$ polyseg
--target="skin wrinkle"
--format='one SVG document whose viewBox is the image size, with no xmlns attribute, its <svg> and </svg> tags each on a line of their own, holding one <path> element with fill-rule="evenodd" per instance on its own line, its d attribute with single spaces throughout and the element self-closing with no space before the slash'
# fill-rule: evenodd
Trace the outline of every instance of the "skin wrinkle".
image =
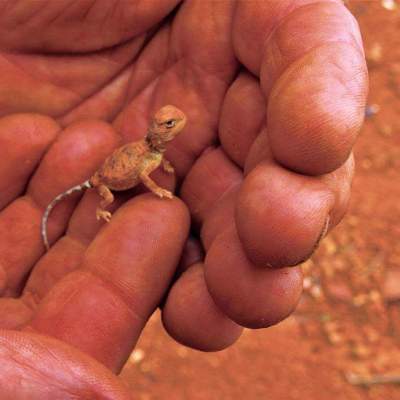
<svg viewBox="0 0 400 400">
<path fill-rule="evenodd" d="M 28 15 L 24 18 L 19 18 L 18 20 L 14 20 L 15 24 L 13 26 L 7 25 L 8 30 L 9 29 L 17 29 L 20 25 L 24 25 L 28 23 L 29 20 L 36 17 L 43 9 L 40 4 L 41 3 L 38 3 L 39 7 L 32 13 Z M 16 6 L 18 6 L 18 1 L 12 0 L 8 0 L 10 1 L 6 1 L 0 2 L 0 4 L 4 4 L 4 7 L 1 11 L 2 14 L 5 11 L 4 8 L 9 4 Z"/>
<path fill-rule="evenodd" d="M 19 365 L 24 372 L 28 371 L 28 374 L 24 373 L 25 374 L 18 374 L 20 377 L 19 386 L 22 388 L 29 386 L 29 382 L 33 381 L 39 383 L 45 381 L 51 383 L 46 383 L 46 387 L 52 387 L 58 391 L 61 390 L 66 393 L 70 393 L 70 391 L 67 392 L 56 383 L 54 381 L 54 377 L 50 381 L 48 375 L 38 370 L 36 366 L 33 366 L 28 363 L 23 363 L 18 356 L 16 357 L 17 352 L 13 352 L 13 354 L 7 354 L 7 358 L 11 361 L 13 361 L 12 365 Z"/>
<path fill-rule="evenodd" d="M 134 320 L 138 321 L 140 325 L 144 324 L 148 317 L 145 315 L 141 315 L 137 311 L 132 305 L 132 299 L 127 296 L 124 290 L 123 290 L 115 284 L 115 282 L 108 280 L 103 276 L 101 274 L 101 270 L 97 268 L 95 270 L 84 267 L 82 271 L 93 276 L 100 281 L 101 281 L 104 286 L 124 304 L 127 310 Z M 81 264 L 84 266 L 84 259 Z"/>
<path fill-rule="evenodd" d="M 107 32 L 107 24 L 109 19 L 113 20 L 112 19 L 112 18 L 118 6 L 118 0 L 114 0 L 115 2 L 114 1 L 115 6 L 113 7 L 111 1 L 111 6 L 108 10 L 108 11 L 104 13 L 104 17 L 102 22 L 100 25 L 100 32 Z M 104 42 L 103 41 L 102 47 L 106 46 L 105 39 L 106 41 L 106 37 L 104 34 L 103 38 Z M 98 0 L 94 0 L 95 3 Z M 110 10 L 112 10 L 111 14 L 110 11 Z M 87 14 L 90 14 L 90 10 L 89 13 Z"/>
<path fill-rule="evenodd" d="M 47 3 L 41 0 L 39 4 L 39 9 L 32 4 L 26 5 L 27 11 L 22 10 L 21 2 L 15 2 L 17 11 L 7 10 L 3 12 L 3 26 L 9 22 L 11 34 L 6 42 L 4 38 L 3 47 L 12 49 L 18 45 L 18 41 L 25 35 L 29 36 L 24 45 L 25 51 L 29 53 L 37 50 L 46 52 L 83 54 L 95 50 L 103 50 L 125 42 L 147 31 L 151 31 L 151 27 L 159 23 L 174 10 L 179 1 L 163 1 L 156 13 L 151 12 L 151 7 L 143 0 L 135 2 L 114 2 L 115 6 L 104 12 L 105 6 L 112 2 L 99 0 L 94 5 L 94 18 L 83 20 L 82 11 L 86 14 L 88 5 L 81 1 L 69 2 L 65 0 Z M 57 40 L 69 22 L 72 26 L 72 39 L 61 41 L 56 45 Z M 37 26 L 47 26 L 47 30 L 40 35 L 29 35 Z M 23 11 L 25 15 L 26 23 L 22 25 L 14 22 Z M 106 20 L 113 29 L 106 31 L 101 29 Z M 96 29 L 100 34 L 89 36 L 87 35 Z M 100 12 L 96 4 L 101 5 Z M 60 11 L 60 6 L 66 9 Z M 76 42 L 71 40 L 77 38 Z M 67 11 L 71 8 L 71 12 Z"/>
<path fill-rule="evenodd" d="M 308 50 L 300 55 L 300 56 L 290 59 L 290 63 L 282 70 L 280 72 L 278 76 L 276 76 L 274 84 L 272 86 L 277 82 L 282 75 L 284 75 L 285 71 L 292 66 L 292 64 L 299 60 L 307 57 L 312 53 L 316 53 L 316 51 L 320 49 L 325 47 L 329 48 L 335 44 L 342 44 L 349 45 L 360 53 L 361 56 L 363 56 L 363 51 L 360 45 L 356 46 L 352 43 L 348 41 L 341 39 L 332 38 L 330 39 L 325 39 L 323 42 L 306 49 Z M 339 70 L 342 70 L 338 63 L 336 59 L 331 59 L 329 62 L 333 65 L 337 65 Z M 281 55 L 282 53 L 279 46 L 279 42 L 275 41 L 274 42 L 277 46 Z M 344 78 L 341 77 L 342 82 L 344 82 Z M 263 74 L 261 71 L 261 79 Z M 272 87 L 271 90 L 272 93 Z"/>
<path fill-rule="evenodd" d="M 89 15 L 95 6 L 97 2 L 97 0 L 92 0 L 92 2 L 87 9 L 86 12 L 83 13 L 82 17 L 83 23 L 87 18 L 88 20 Z M 105 13 L 105 16 L 107 16 L 107 13 Z M 115 0 L 114 3 L 117 3 Z M 112 4 L 112 1 L 111 2 Z"/>
<path fill-rule="evenodd" d="M 345 93 L 351 97 L 354 97 L 354 90 L 351 90 L 352 86 L 348 85 L 354 82 L 356 79 L 356 81 L 360 81 L 359 77 L 363 77 L 365 74 L 365 70 L 363 69 L 354 72 L 354 74 L 352 78 L 344 79 L 344 75 L 343 72 L 348 72 L 344 70 L 342 65 L 340 65 L 336 59 L 331 59 L 330 64 L 334 66 L 338 69 L 339 73 L 335 75 L 335 78 L 340 82 L 341 86 L 345 88 L 347 93 Z M 342 43 L 342 41 L 337 41 L 333 43 Z"/>
<path fill-rule="evenodd" d="M 29 325 L 29 321 L 33 315 L 33 314 L 37 309 L 39 304 L 42 299 L 36 291 L 32 289 L 24 289 L 22 296 L 21 295 L 20 300 L 23 304 L 25 306 L 30 310 L 30 314 L 31 314 L 29 319 L 27 322 Z"/>
<path fill-rule="evenodd" d="M 132 70 L 126 88 L 126 96 L 125 100 L 122 104 L 125 106 L 136 97 L 139 97 L 141 93 L 146 91 L 149 87 L 154 86 L 156 82 L 160 79 L 160 74 L 162 74 L 169 63 L 168 58 L 169 53 L 162 56 L 158 55 L 152 64 L 151 59 L 147 60 L 146 59 L 150 47 L 158 40 L 163 40 L 162 49 L 169 48 L 170 26 L 167 25 L 160 28 L 162 33 L 154 31 L 154 35 L 150 35 L 149 39 L 146 41 L 147 47 L 144 45 L 142 49 L 136 58 L 136 64 L 132 66 Z M 154 72 L 145 81 L 141 80 L 141 84 L 136 86 L 136 90 L 132 92 L 131 88 L 134 87 L 133 82 L 137 69 Z M 159 63 L 161 58 L 166 60 L 160 64 Z M 167 34 L 164 33 L 167 29 Z M 165 35 L 168 38 L 164 39 Z"/>
<path fill-rule="evenodd" d="M 70 90 L 71 93 L 76 96 L 79 97 L 79 101 L 72 105 L 63 112 L 58 118 L 61 119 L 63 118 L 75 109 L 79 108 L 82 104 L 88 101 L 94 97 L 100 92 L 106 88 L 120 77 L 125 71 L 130 69 L 140 56 L 147 43 L 150 38 L 146 38 L 144 34 L 143 39 L 141 46 L 137 50 L 133 57 L 128 60 L 126 64 L 122 64 L 120 68 L 113 74 L 103 82 L 94 89 L 93 88 L 93 92 L 90 92 L 84 96 L 79 93 Z M 117 62 L 109 59 L 106 60 L 112 63 L 117 64 Z M 139 39 L 139 37 L 135 37 L 133 40 Z M 12 63 L 17 67 L 19 68 L 19 65 Z M 26 70 L 21 69 L 25 74 Z M 58 85 L 54 85 L 55 88 L 59 87 Z M 32 74 L 31 76 L 33 79 L 34 77 Z M 61 89 L 66 90 L 64 87 Z M 129 86 L 128 82 L 127 89 Z M 119 47 L 122 45 L 117 46 Z"/>
<path fill-rule="evenodd" d="M 343 7 L 343 2 L 336 0 L 326 0 L 324 1 L 317 1 L 306 4 L 300 5 L 299 7 L 293 8 L 290 12 L 286 13 L 282 18 L 280 18 L 267 37 L 265 42 L 268 46 L 268 44 L 276 31 L 288 20 L 293 17 L 294 14 L 302 11 L 307 8 L 312 8 L 319 5 L 328 4 L 340 4 L 341 8 Z M 357 48 L 362 54 L 363 52 L 362 47 L 359 42 L 359 38 L 354 36 L 353 37 L 358 44 Z M 349 12 L 347 16 L 352 16 Z M 288 7 L 289 10 L 292 7 Z"/>
<path fill-rule="evenodd" d="M 119 389 L 111 386 L 109 377 L 99 385 L 97 385 L 98 377 L 94 377 L 89 373 L 93 371 L 92 365 L 89 367 L 77 365 L 69 359 L 65 360 L 65 351 L 67 347 L 63 345 L 62 352 L 55 352 L 52 347 L 42 343 L 38 340 L 42 336 L 36 333 L 33 339 L 33 344 L 38 346 L 37 348 L 21 339 L 17 350 L 14 345 L 10 346 L 8 341 L 1 334 L 0 341 L 3 350 L 8 349 L 7 355 L 16 364 L 22 366 L 22 371 L 17 370 L 17 374 L 22 381 L 28 376 L 29 378 L 34 377 L 34 379 L 26 379 L 30 396 L 32 395 L 30 382 L 37 382 L 39 387 L 44 388 L 46 393 L 48 393 L 47 387 L 52 387 L 57 389 L 51 393 L 59 393 L 60 389 L 64 393 L 72 393 L 78 399 L 82 399 L 83 394 L 91 397 L 96 394 L 100 396 L 99 389 L 106 390 L 109 395 L 111 391 L 117 394 Z M 30 357 L 33 354 L 41 359 L 50 359 L 50 373 L 47 373 L 49 361 L 45 364 L 39 363 L 40 369 L 37 363 L 32 364 Z M 65 380 L 60 379 L 61 375 L 52 371 L 51 366 L 61 364 L 67 376 Z M 32 374 L 21 374 L 27 370 Z M 22 333 L 23 338 L 27 333 Z M 54 338 L 51 342 L 57 342 Z M 3 355 L 0 349 L 0 357 Z M 47 383 L 43 387 L 43 382 Z M 62 353 L 63 357 L 58 356 Z M 58 385 L 54 384 L 55 380 Z M 14 372 L 13 376 L 17 375 Z M 36 396 L 39 393 L 35 392 Z M 23 387 L 23 385 L 18 386 Z"/>
<path fill-rule="evenodd" d="M 299 57 L 291 59 L 290 63 L 286 67 L 280 71 L 279 75 L 277 75 L 269 91 L 268 102 L 272 98 L 275 86 L 279 81 L 282 76 L 284 76 L 287 70 L 292 67 L 293 63 L 299 62 L 303 59 L 308 57 L 312 54 L 315 54 L 317 51 L 326 47 L 329 49 L 332 45 L 337 44 L 342 44 L 351 46 L 358 51 L 360 50 L 350 43 L 344 40 L 333 40 L 333 39 L 317 45 L 311 47 L 304 53 Z M 347 86 L 351 79 L 344 79 L 343 74 L 338 74 L 338 80 L 343 86 Z M 344 72 L 337 60 L 333 59 L 328 62 L 337 67 L 338 71 Z M 362 70 L 355 74 L 355 78 L 359 75 L 362 76 L 366 72 Z M 265 75 L 261 71 L 261 79 L 262 81 Z M 353 93 L 349 92 L 354 96 L 354 91 Z"/>
<path fill-rule="evenodd" d="M 59 10 L 58 11 L 55 15 L 51 17 L 46 21 L 48 26 L 50 26 L 54 24 L 63 16 L 66 11 L 74 7 L 75 4 L 76 6 L 77 1 L 75 0 L 74 2 L 74 0 L 70 2 L 67 2 L 63 8 Z M 96 0 L 92 0 L 92 2 L 91 7 L 96 1 Z M 85 17 L 86 13 L 83 14 L 83 20 Z M 90 5 L 89 8 L 87 9 L 90 9 Z"/>
<path fill-rule="evenodd" d="M 61 126 L 66 127 L 72 122 L 83 117 L 100 118 L 110 123 L 115 120 L 115 119 L 120 112 L 120 109 L 127 100 L 128 96 L 128 81 L 129 65 L 121 73 L 121 74 L 117 77 L 94 96 L 91 96 L 76 107 L 67 112 L 62 116 L 57 119 Z"/>
<path fill-rule="evenodd" d="M 26 75 L 33 80 L 41 81 L 38 77 L 35 76 L 31 70 L 29 72 L 23 68 L 17 63 L 13 61 L 6 57 L 6 54 L 3 53 L 1 56 L 6 62 L 13 66 L 21 72 L 21 73 Z M 62 90 L 64 90 L 73 96 L 77 98 L 81 97 L 82 96 L 78 93 L 70 89 L 62 88 Z M 42 82 L 44 82 L 51 85 L 56 88 L 59 87 L 51 82 L 49 82 L 42 80 Z"/>
<path fill-rule="evenodd" d="M 20 365 L 22 370 L 25 372 L 28 371 L 28 374 L 25 373 L 20 375 L 21 382 L 19 386 L 24 387 L 24 380 L 29 386 L 29 382 L 33 380 L 39 384 L 44 381 L 46 381 L 46 387 L 52 387 L 59 392 L 60 390 L 64 393 L 72 394 L 71 388 L 64 388 L 65 384 L 60 380 L 57 382 L 55 382 L 56 378 L 52 375 L 50 380 L 48 375 L 40 370 L 38 370 L 37 365 L 33 366 L 28 362 L 23 362 L 19 356 L 19 352 L 13 351 L 12 354 L 7 354 L 9 360 L 14 361 L 14 365 Z M 51 352 L 46 349 L 48 354 L 52 355 Z M 77 391 L 76 393 L 77 397 L 79 394 Z"/>
<path fill-rule="evenodd" d="M 19 112 L 41 112 L 45 111 L 40 102 L 38 106 L 37 104 L 29 104 L 30 108 L 27 107 L 27 103 L 23 101 L 19 104 L 21 108 L 16 110 L 17 105 L 15 99 L 12 99 L 11 108 L 4 107 L 2 98 L 0 98 L 1 116 L 4 116 L 5 113 L 8 114 Z M 71 90 L 67 89 L 66 90 L 62 89 L 64 93 L 63 94 L 65 97 L 62 102 L 56 102 L 47 108 L 47 114 L 56 114 L 61 112 L 59 108 L 63 108 L 61 103 L 69 103 L 77 101 L 76 96 Z M 47 86 L 41 86 L 38 90 L 37 86 L 38 82 L 35 82 L 33 85 L 38 91 L 42 96 L 46 92 L 53 92 L 55 87 L 50 84 L 46 87 Z M 17 66 L 13 66 L 20 70 L 22 77 L 22 81 L 29 84 L 29 78 L 34 78 L 25 72 L 25 71 Z M 21 91 L 16 88 L 12 94 L 14 96 L 19 96 Z M 4 61 L 10 65 L 14 65 L 8 60 L 6 60 L 0 54 L 0 56 Z M 0 93 L 1 97 L 8 94 L 6 93 Z M 28 95 L 28 101 L 32 98 Z M 7 70 L 3 64 L 1 68 L 5 68 Z M 10 75 L 9 71 L 7 71 L 7 75 Z M 13 73 L 14 71 L 10 72 Z"/>
<path fill-rule="evenodd" d="M 115 18 L 117 11 L 120 10 L 119 6 L 121 5 L 121 1 L 115 1 L 113 5 L 108 12 L 110 20 L 111 19 Z M 120 18 L 123 18 L 124 14 L 123 12 L 121 13 L 120 11 Z"/>
<path fill-rule="evenodd" d="M 282 24 L 282 20 L 286 19 L 294 12 L 298 9 L 304 7 L 320 3 L 341 3 L 341 0 L 329 0 L 321 1 L 307 0 L 291 1 L 291 2 L 284 0 L 286 3 L 286 7 L 280 9 L 274 16 L 273 20 L 269 22 L 268 31 L 265 35 L 259 42 L 265 46 L 269 41 L 274 31 Z M 242 58 L 238 53 L 235 44 L 237 44 L 235 37 L 234 36 L 233 42 L 236 53 L 237 58 L 254 74 L 259 75 L 260 69 L 261 59 L 255 69 L 247 63 Z M 240 10 L 241 4 L 246 4 L 245 0 L 237 0 L 236 8 L 235 12 L 234 21 L 237 17 L 237 14 L 242 11 Z M 261 45 L 261 49 L 259 49 L 260 54 L 263 54 L 265 52 Z M 272 6 L 272 12 L 274 12 L 274 8 Z M 279 7 L 278 2 L 275 6 Z"/>
</svg>

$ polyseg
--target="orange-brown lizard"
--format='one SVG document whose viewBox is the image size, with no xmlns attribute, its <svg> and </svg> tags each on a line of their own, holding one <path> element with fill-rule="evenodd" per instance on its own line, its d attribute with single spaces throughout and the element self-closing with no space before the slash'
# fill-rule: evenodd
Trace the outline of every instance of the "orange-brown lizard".
<svg viewBox="0 0 400 400">
<path fill-rule="evenodd" d="M 173 194 L 169 191 L 160 187 L 150 178 L 149 174 L 161 165 L 164 171 L 174 174 L 174 169 L 164 156 L 167 143 L 175 138 L 182 130 L 186 122 L 186 116 L 182 111 L 170 104 L 161 108 L 152 118 L 146 136 L 141 140 L 123 145 L 115 150 L 104 162 L 91 178 L 84 182 L 71 188 L 53 199 L 46 209 L 43 216 L 41 230 L 43 241 L 47 250 L 50 248 L 47 236 L 47 222 L 50 212 L 57 203 L 72 193 L 90 188 L 96 188 L 102 199 L 96 210 L 96 218 L 109 222 L 111 218 L 111 212 L 104 210 L 115 200 L 111 190 L 120 191 L 132 188 L 141 182 L 151 191 L 159 197 L 173 198 Z"/>
</svg>

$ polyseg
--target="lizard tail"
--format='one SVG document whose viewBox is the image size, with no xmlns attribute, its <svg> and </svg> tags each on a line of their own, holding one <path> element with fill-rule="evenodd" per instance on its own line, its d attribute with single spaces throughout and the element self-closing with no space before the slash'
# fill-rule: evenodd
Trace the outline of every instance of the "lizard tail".
<svg viewBox="0 0 400 400">
<path fill-rule="evenodd" d="M 47 207 L 43 215 L 41 223 L 41 230 L 42 238 L 47 251 L 50 248 L 47 235 L 47 222 L 50 214 L 52 210 L 61 200 L 75 192 L 83 191 L 84 190 L 93 187 L 89 180 L 88 180 L 80 184 L 72 187 L 66 191 L 62 193 L 53 199 Z"/>
</svg>

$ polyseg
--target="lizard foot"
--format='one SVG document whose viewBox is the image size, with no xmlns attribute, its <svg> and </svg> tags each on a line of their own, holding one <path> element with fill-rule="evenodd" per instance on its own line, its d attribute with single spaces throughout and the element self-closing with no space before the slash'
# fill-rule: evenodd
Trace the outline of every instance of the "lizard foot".
<svg viewBox="0 0 400 400">
<path fill-rule="evenodd" d="M 172 199 L 174 197 L 172 193 L 170 191 L 163 189 L 157 189 L 153 192 L 160 198 L 164 198 Z"/>
<path fill-rule="evenodd" d="M 96 219 L 99 220 L 103 219 L 107 222 L 110 222 L 112 214 L 108 211 L 103 210 L 99 209 L 97 209 L 96 212 Z"/>
</svg>

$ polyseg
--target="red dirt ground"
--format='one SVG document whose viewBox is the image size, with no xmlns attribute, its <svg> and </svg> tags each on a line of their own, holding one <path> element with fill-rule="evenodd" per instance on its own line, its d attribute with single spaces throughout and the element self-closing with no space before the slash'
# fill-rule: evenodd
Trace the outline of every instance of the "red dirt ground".
<svg viewBox="0 0 400 400">
<path fill-rule="evenodd" d="M 376 113 L 367 119 L 355 151 L 357 165 L 351 205 L 348 215 L 338 228 L 324 240 L 313 259 L 304 264 L 305 278 L 305 293 L 295 315 L 274 328 L 256 331 L 246 331 L 234 347 L 219 353 L 207 354 L 191 350 L 177 344 L 163 331 L 157 314 L 153 317 L 121 375 L 138 399 L 196 399 L 340 400 L 400 400 L 400 386 L 395 384 L 354 385 L 347 380 L 358 378 L 369 380 L 375 375 L 400 379 L 400 302 L 395 300 L 400 297 L 400 35 L 400 1 L 395 10 L 384 9 L 381 1 L 347 1 L 348 5 L 359 21 L 362 30 L 370 72 L 371 85 L 369 103 Z"/>
</svg>

